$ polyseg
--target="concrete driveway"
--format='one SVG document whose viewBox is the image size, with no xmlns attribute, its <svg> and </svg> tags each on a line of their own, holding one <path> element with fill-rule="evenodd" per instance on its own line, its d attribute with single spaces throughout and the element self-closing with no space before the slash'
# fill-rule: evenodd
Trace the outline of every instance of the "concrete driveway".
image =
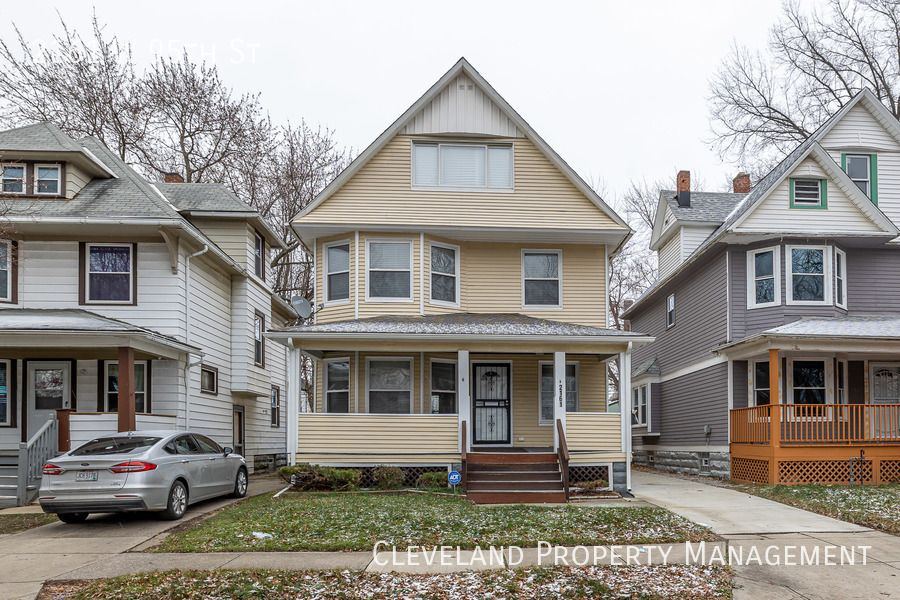
<svg viewBox="0 0 900 600">
<path fill-rule="evenodd" d="M 66 573 L 108 560 L 112 556 L 140 547 L 157 536 L 191 519 L 233 503 L 235 499 L 223 498 L 199 503 L 190 507 L 181 521 L 160 521 L 153 514 L 141 513 L 114 515 L 93 515 L 83 524 L 71 525 L 57 522 L 15 534 L 0 535 L 0 600 L 33 600 L 46 580 L 63 578 Z M 280 489 L 285 485 L 280 479 L 270 477 L 260 478 L 251 477 L 248 495 L 256 495 Z"/>
<path fill-rule="evenodd" d="M 780 565 L 735 564 L 736 581 L 741 587 L 734 592 L 735 600 L 775 600 L 814 599 L 869 600 L 873 598 L 900 598 L 900 538 L 733 490 L 657 473 L 634 471 L 632 479 L 634 496 L 667 509 L 695 522 L 706 525 L 727 539 L 733 551 L 746 558 L 753 549 L 764 554 L 771 547 L 771 558 L 780 561 Z M 818 552 L 817 565 L 799 565 L 803 552 L 809 557 Z M 839 553 L 831 566 L 826 564 L 825 554 L 830 548 Z M 785 565 L 793 555 L 793 566 Z"/>
</svg>

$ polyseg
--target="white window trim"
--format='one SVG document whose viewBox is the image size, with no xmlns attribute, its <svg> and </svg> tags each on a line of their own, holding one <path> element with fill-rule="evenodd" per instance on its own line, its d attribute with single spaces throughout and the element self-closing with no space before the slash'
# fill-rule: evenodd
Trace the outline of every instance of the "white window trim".
<svg viewBox="0 0 900 600">
<path fill-rule="evenodd" d="M 379 303 L 410 303 L 414 302 L 414 240 L 411 238 L 366 238 L 366 285 L 365 298 L 366 302 Z M 372 270 L 370 258 L 371 256 L 371 243 L 405 243 L 409 245 L 409 296 L 396 298 L 374 297 L 370 297 L 370 274 Z M 390 270 L 388 269 L 374 269 L 378 271 Z"/>
<path fill-rule="evenodd" d="M 760 387 L 756 378 L 756 365 L 759 363 L 769 363 L 768 359 L 758 360 L 751 360 L 748 361 L 749 374 L 748 379 L 749 383 L 750 381 L 749 390 L 748 407 L 753 407 L 757 406 L 756 401 L 756 391 L 761 390 L 768 390 L 770 395 L 770 404 L 774 404 L 773 400 L 772 391 L 770 387 L 770 381 L 766 381 L 764 387 Z M 779 390 L 775 390 L 776 394 L 777 394 Z"/>
<path fill-rule="evenodd" d="M 835 246 L 834 271 L 835 276 L 834 279 L 835 305 L 847 311 L 848 307 L 847 267 L 847 256 L 845 252 Z M 843 302 L 839 302 L 837 296 L 837 283 L 839 279 L 843 282 Z M 843 272 L 838 275 L 837 268 L 837 256 L 841 256 L 841 261 L 843 268 Z"/>
<path fill-rule="evenodd" d="M 410 181 L 412 190 L 427 191 L 453 191 L 499 193 L 515 193 L 515 145 L 511 143 L 486 143 L 478 141 L 462 141 L 450 143 L 446 143 L 435 140 L 421 139 L 412 139 L 410 149 Z M 441 146 L 480 146 L 485 148 L 485 186 L 479 187 L 453 186 L 440 183 L 441 177 Z M 438 185 L 432 186 L 415 183 L 415 145 L 433 145 L 438 147 Z M 510 187 L 487 187 L 487 180 L 489 176 L 488 147 L 508 147 L 510 151 Z"/>
<path fill-rule="evenodd" d="M 796 357 L 788 357 L 786 372 L 788 393 L 787 397 L 782 399 L 782 403 L 794 405 L 794 395 L 793 366 L 795 361 L 808 361 L 823 362 L 825 371 L 825 404 L 832 404 L 834 401 L 834 383 L 833 358 L 818 356 Z"/>
<path fill-rule="evenodd" d="M 4 239 L 0 239 L 0 245 L 5 245 L 6 249 L 7 261 L 5 265 L 0 265 L 0 271 L 7 271 L 7 292 L 6 296 L 0 297 L 0 302 L 12 302 L 12 297 L 13 279 L 15 275 L 13 271 L 15 264 L 13 260 L 13 244 L 12 240 Z"/>
<path fill-rule="evenodd" d="M 265 363 L 266 340 L 264 335 L 265 331 L 265 316 L 254 311 L 253 319 L 252 336 L 251 334 L 252 342 L 253 364 L 257 367 L 263 368 Z M 256 347 L 258 341 L 260 345 L 260 360 L 256 361 Z M 256 336 L 256 324 L 259 320 L 259 340 Z"/>
<path fill-rule="evenodd" d="M 34 195 L 39 196 L 60 196 L 62 189 L 62 172 L 61 165 L 48 163 L 48 164 L 33 164 L 34 175 L 33 177 Z M 57 176 L 55 180 L 57 183 L 57 191 L 52 193 L 47 191 L 43 193 L 38 191 L 39 187 L 39 182 L 38 175 L 41 167 L 46 168 L 55 168 L 57 171 Z M 45 181 L 51 181 L 54 179 L 48 179 Z"/>
<path fill-rule="evenodd" d="M 752 250 L 747 252 L 747 308 L 751 309 L 777 306 L 781 306 L 781 265 L 780 246 L 774 246 Z M 774 302 L 756 303 L 756 289 L 755 258 L 757 254 L 767 253 L 773 251 Z"/>
<path fill-rule="evenodd" d="M 632 387 L 632 391 L 630 400 L 631 408 L 630 414 L 634 416 L 634 418 L 637 422 L 632 426 L 637 427 L 647 427 L 649 432 L 651 420 L 651 397 L 652 389 L 649 381 Z M 646 389 L 645 411 L 644 409 L 645 418 L 643 422 L 638 419 L 639 412 L 635 412 L 637 408 L 643 402 L 642 391 Z M 638 403 L 636 406 L 634 399 L 634 392 L 638 392 Z"/>
<path fill-rule="evenodd" d="M 24 195 L 27 194 L 27 164 L 23 163 L 9 162 L 4 163 L 0 163 L 0 194 Z M 3 191 L 2 186 L 3 174 L 6 167 L 12 167 L 16 168 L 20 167 L 23 169 L 22 186 L 22 192 L 7 192 Z"/>
<path fill-rule="evenodd" d="M 460 307 L 461 289 L 460 265 L 461 259 L 461 252 L 459 246 L 440 242 L 429 242 L 428 271 L 429 295 L 429 304 L 456 308 Z M 456 293 L 455 302 L 449 302 L 441 300 L 437 300 L 432 297 L 433 291 L 433 283 L 432 278 L 435 272 L 432 272 L 431 251 L 434 247 L 455 251 L 455 271 L 456 285 L 455 284 Z M 446 276 L 449 274 L 441 273 L 437 274 Z"/>
<path fill-rule="evenodd" d="M 523 310 L 563 310 L 563 254 L 561 249 L 522 248 L 521 253 L 520 264 L 521 282 L 521 301 Z M 558 281 L 558 304 L 554 305 L 545 304 L 534 305 L 526 304 L 525 297 L 525 258 L 526 254 L 556 254 L 558 257 L 558 274 L 557 278 L 527 278 L 531 280 L 551 281 L 555 279 Z"/>
<path fill-rule="evenodd" d="M 543 420 L 541 416 L 541 392 L 542 394 L 541 384 L 542 374 L 544 366 L 553 366 L 554 361 L 539 361 L 538 364 L 538 426 L 553 426 L 555 422 L 555 417 L 549 421 Z M 575 366 L 576 387 L 575 392 L 575 413 L 580 410 L 580 361 L 566 361 L 566 366 L 573 365 Z"/>
<path fill-rule="evenodd" d="M 378 362 L 383 361 L 408 362 L 410 370 L 410 385 L 409 389 L 410 395 L 410 409 L 409 414 L 415 414 L 415 401 L 414 388 L 415 381 L 414 358 L 407 356 L 371 356 L 365 358 L 365 406 L 366 414 L 405 414 L 403 413 L 370 413 L 369 402 L 370 384 L 369 385 L 370 363 L 374 361 Z M 373 390 L 376 391 L 398 391 L 396 390 Z"/>
<path fill-rule="evenodd" d="M 253 231 L 253 267 L 252 272 L 255 277 L 261 281 L 265 281 L 266 263 L 266 240 L 262 235 L 255 231 Z M 256 249 L 257 247 L 257 241 L 261 241 L 261 255 L 257 255 Z M 258 273 L 256 268 L 257 256 L 260 260 L 260 270 Z"/>
<path fill-rule="evenodd" d="M 785 295 L 787 305 L 794 305 L 819 306 L 832 304 L 832 259 L 830 250 L 831 246 L 821 245 L 790 245 L 785 247 L 786 281 L 785 279 L 786 291 Z M 823 301 L 810 300 L 802 301 L 793 299 L 793 268 L 792 253 L 794 249 L 808 249 L 821 250 L 823 257 Z M 805 275 L 801 273 L 797 275 Z"/>
<path fill-rule="evenodd" d="M 847 171 L 847 176 L 855 183 L 865 181 L 867 184 L 867 192 L 865 193 L 867 197 L 871 198 L 872 194 L 872 188 L 871 167 L 872 163 L 870 154 L 864 154 L 846 153 Z M 849 174 L 849 162 L 851 158 L 864 158 L 867 164 L 866 171 L 866 175 L 865 179 L 853 179 Z"/>
<path fill-rule="evenodd" d="M 836 359 L 836 369 L 834 381 L 834 403 L 841 404 L 849 404 L 848 360 Z M 843 377 L 843 388 L 839 387 L 838 375 L 841 374 Z M 840 392 L 842 389 L 844 393 L 842 399 Z"/>
<path fill-rule="evenodd" d="M 0 421 L 0 425 L 9 426 L 12 422 L 12 409 L 13 399 L 12 392 L 13 392 L 11 383 L 13 376 L 12 370 L 13 366 L 12 360 L 8 359 L 0 359 L 0 364 L 6 365 L 6 405 L 7 413 L 5 421 Z"/>
<path fill-rule="evenodd" d="M 270 389 L 270 404 L 269 408 L 270 414 L 270 427 L 276 428 L 280 428 L 282 419 L 281 402 L 281 387 L 277 385 L 272 385 Z M 277 421 L 275 418 L 277 415 Z"/>
<path fill-rule="evenodd" d="M 135 256 L 135 246 L 130 243 L 85 243 L 84 301 L 85 304 L 117 305 L 129 305 L 135 302 L 134 294 L 135 292 L 134 286 Z M 129 296 L 127 300 L 91 300 L 90 276 L 92 272 L 90 265 L 90 252 L 93 247 L 120 247 L 129 249 L 129 261 L 130 267 L 128 289 Z M 99 272 L 97 273 L 117 274 L 121 274 L 121 272 Z"/>
<path fill-rule="evenodd" d="M 431 396 L 436 392 L 445 393 L 450 393 L 451 390 L 438 390 L 434 388 L 432 364 L 436 363 L 453 364 L 456 368 L 456 372 L 457 374 L 455 386 L 458 387 L 459 374 L 458 371 L 458 360 L 435 358 L 431 358 L 429 361 L 428 373 L 430 382 L 429 380 L 428 414 L 437 414 L 430 411 Z M 459 390 L 455 388 L 452 392 L 456 395 L 456 412 L 453 414 L 458 414 L 459 410 Z"/>
<path fill-rule="evenodd" d="M 670 329 L 676 325 L 676 316 L 675 312 L 677 307 L 675 300 L 675 293 L 671 293 L 666 297 L 665 306 L 665 319 L 666 329 Z M 669 316 L 670 312 L 672 315 L 671 324 L 669 321 Z M 670 301 L 672 306 L 670 310 Z"/>
<path fill-rule="evenodd" d="M 328 249 L 332 247 L 345 245 L 348 246 L 348 258 L 352 264 L 352 255 L 353 245 L 349 239 L 334 241 L 323 244 L 323 301 L 326 306 L 345 304 L 350 303 L 353 295 L 352 290 L 350 285 L 348 285 L 348 297 L 344 299 L 334 300 L 328 300 L 328 283 L 329 275 L 343 273 L 346 271 L 337 271 L 333 273 L 329 273 L 328 258 Z M 351 271 L 349 263 L 346 272 L 348 276 L 348 284 L 352 282 L 350 276 Z"/>
<path fill-rule="evenodd" d="M 350 368 L 352 361 L 348 355 L 343 357 L 333 357 L 322 360 L 323 366 L 322 372 L 323 376 L 322 380 L 323 384 L 322 413 L 327 414 L 348 414 L 354 412 L 350 409 L 353 408 L 351 392 L 355 384 L 353 376 L 353 372 Z M 332 413 L 328 411 L 329 406 L 328 397 L 329 392 L 328 385 L 328 371 L 327 364 L 333 362 L 346 362 L 348 365 L 348 387 L 346 391 L 348 396 L 348 409 L 347 413 Z M 342 392 L 345 390 L 329 390 L 332 392 Z M 315 407 L 312 411 L 315 412 Z"/>
<path fill-rule="evenodd" d="M 218 393 L 218 372 L 217 370 L 206 365 L 201 365 L 201 374 L 199 382 L 200 388 L 201 393 L 205 393 L 217 395 Z M 204 371 L 208 372 L 213 374 L 214 387 L 211 389 L 203 387 L 203 375 L 202 377 Z"/>
<path fill-rule="evenodd" d="M 111 412 L 109 406 L 109 394 L 113 393 L 109 388 L 109 366 L 119 364 L 119 360 L 107 360 L 103 362 L 103 379 L 104 383 L 103 406 L 105 412 Z M 148 371 L 147 360 L 134 360 L 135 365 L 141 364 L 144 365 L 144 392 L 140 392 L 144 394 L 144 409 L 146 412 L 148 401 L 148 384 L 147 386 Z M 135 380 L 135 391 L 137 394 L 137 380 Z"/>
</svg>

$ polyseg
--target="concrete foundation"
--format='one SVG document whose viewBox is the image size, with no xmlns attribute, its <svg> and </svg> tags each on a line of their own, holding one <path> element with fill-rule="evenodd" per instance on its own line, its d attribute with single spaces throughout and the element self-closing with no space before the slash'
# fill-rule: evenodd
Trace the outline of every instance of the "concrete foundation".
<svg viewBox="0 0 900 600">
<path fill-rule="evenodd" d="M 730 453 L 719 452 L 671 451 L 657 451 L 645 449 L 634 449 L 633 454 L 633 464 L 684 474 L 702 475 L 726 479 L 730 478 Z"/>
</svg>

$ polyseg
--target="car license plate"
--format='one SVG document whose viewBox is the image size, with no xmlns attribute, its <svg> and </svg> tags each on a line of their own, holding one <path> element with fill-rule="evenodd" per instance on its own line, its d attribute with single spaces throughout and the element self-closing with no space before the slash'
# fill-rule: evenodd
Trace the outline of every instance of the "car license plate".
<svg viewBox="0 0 900 600">
<path fill-rule="evenodd" d="M 77 481 L 98 481 L 98 471 L 77 471 L 75 479 Z"/>
</svg>

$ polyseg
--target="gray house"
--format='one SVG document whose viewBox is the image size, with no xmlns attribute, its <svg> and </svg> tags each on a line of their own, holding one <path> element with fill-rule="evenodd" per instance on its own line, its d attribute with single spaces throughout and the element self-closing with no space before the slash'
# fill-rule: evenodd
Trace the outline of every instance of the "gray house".
<svg viewBox="0 0 900 600">
<path fill-rule="evenodd" d="M 900 151 L 900 124 L 872 93 L 863 90 L 753 187 L 744 173 L 735 178 L 733 193 L 716 194 L 691 192 L 689 172 L 679 172 L 676 190 L 661 194 L 651 245 L 659 257 L 659 280 L 625 313 L 633 328 L 657 338 L 655 342 L 634 350 L 632 392 L 634 462 L 671 470 L 707 474 L 760 483 L 856 482 L 878 483 L 900 480 Z"/>
</svg>

